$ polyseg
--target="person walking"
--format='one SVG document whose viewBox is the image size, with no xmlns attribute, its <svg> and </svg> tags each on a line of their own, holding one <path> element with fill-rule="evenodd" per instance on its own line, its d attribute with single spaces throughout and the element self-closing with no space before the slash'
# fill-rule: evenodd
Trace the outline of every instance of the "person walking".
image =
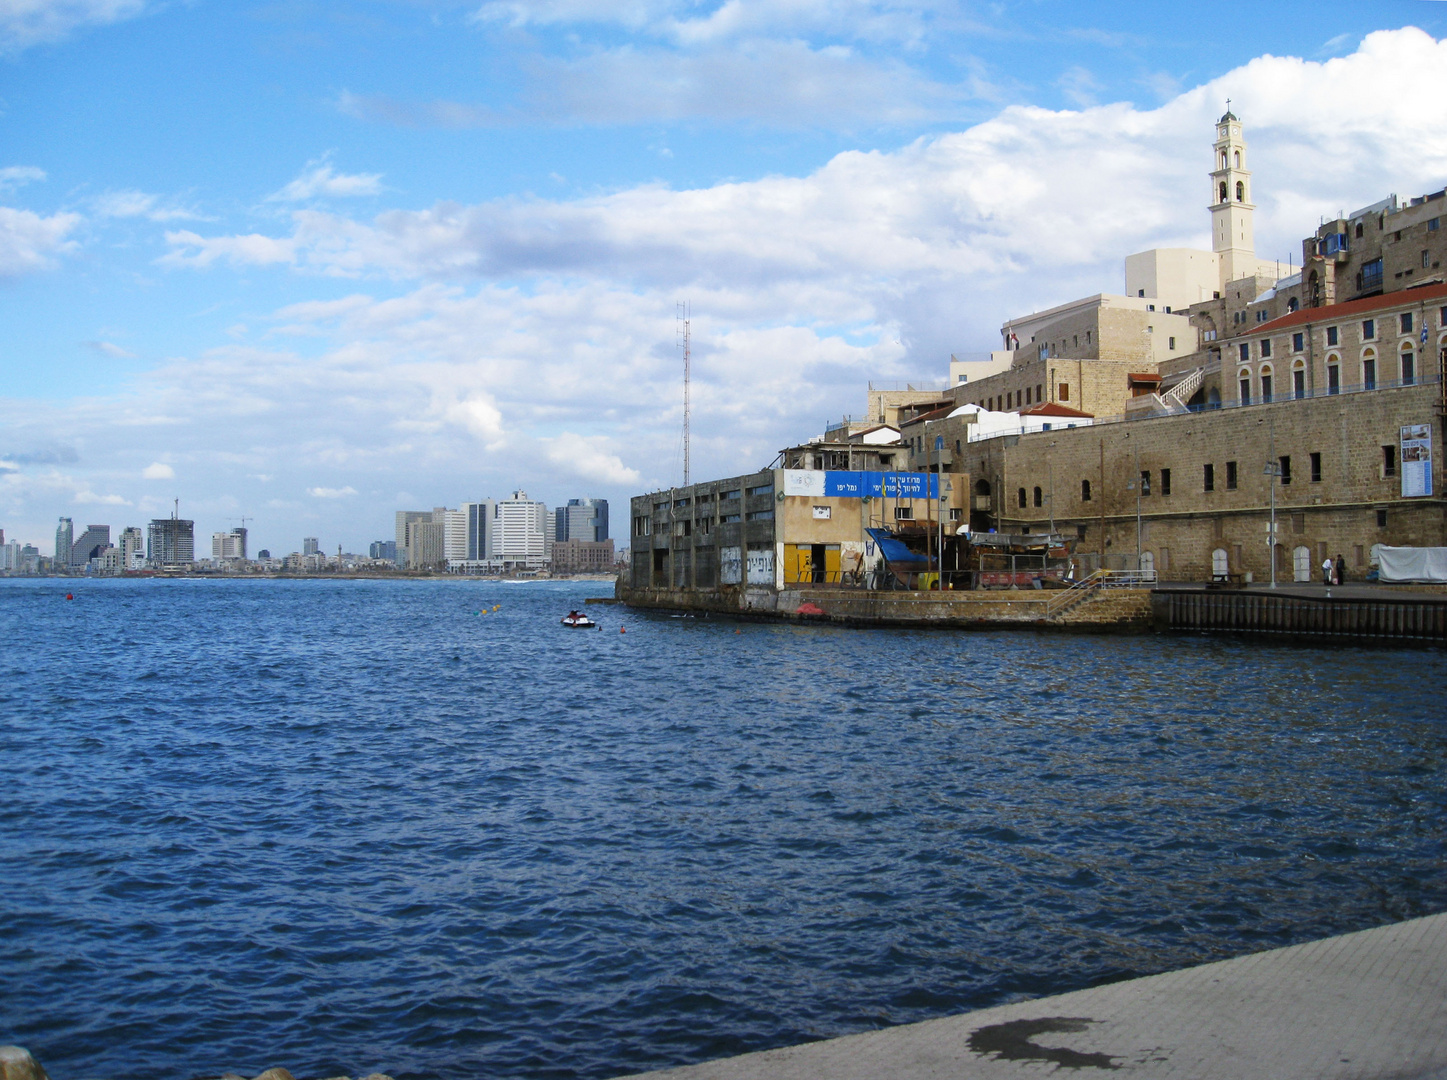
<svg viewBox="0 0 1447 1080">
<path fill-rule="evenodd" d="M 1344 556 L 1340 553 L 1335 557 L 1334 568 L 1334 583 L 1341 586 L 1345 581 L 1345 563 Z"/>
<path fill-rule="evenodd" d="M 1323 577 L 1323 584 L 1330 587 L 1334 581 L 1334 568 L 1332 559 L 1328 556 L 1321 565 Z"/>
</svg>

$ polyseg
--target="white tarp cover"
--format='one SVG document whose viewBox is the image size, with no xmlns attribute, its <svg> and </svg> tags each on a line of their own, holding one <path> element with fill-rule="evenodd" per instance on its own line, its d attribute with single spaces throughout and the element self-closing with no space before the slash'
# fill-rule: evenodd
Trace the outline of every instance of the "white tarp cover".
<svg viewBox="0 0 1447 1080">
<path fill-rule="evenodd" d="M 1375 550 L 1379 558 L 1379 580 L 1386 582 L 1420 582 L 1447 583 L 1447 547 L 1393 547 L 1382 545 Z"/>
</svg>

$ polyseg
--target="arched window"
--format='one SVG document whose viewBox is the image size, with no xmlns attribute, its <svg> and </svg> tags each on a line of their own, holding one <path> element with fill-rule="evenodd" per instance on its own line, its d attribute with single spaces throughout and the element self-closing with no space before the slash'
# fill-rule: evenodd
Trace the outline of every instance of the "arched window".
<svg viewBox="0 0 1447 1080">
<path fill-rule="evenodd" d="M 1217 548 L 1212 551 L 1212 571 L 1213 577 L 1226 578 L 1229 574 L 1229 554 L 1225 548 Z"/>
<path fill-rule="evenodd" d="M 1292 553 L 1293 561 L 1293 581 L 1298 582 L 1310 582 L 1312 578 L 1311 567 L 1312 559 L 1310 549 L 1302 544 L 1294 548 Z"/>
<path fill-rule="evenodd" d="M 1251 382 L 1249 369 L 1242 368 L 1238 373 L 1239 400 L 1242 405 L 1249 405 L 1251 402 Z"/>
<path fill-rule="evenodd" d="M 1273 399 L 1273 371 L 1271 366 L 1268 364 L 1261 367 L 1260 374 L 1261 398 L 1263 402 L 1271 402 Z"/>
<path fill-rule="evenodd" d="M 1415 382 L 1415 358 L 1414 351 L 1409 345 L 1402 349 L 1400 366 L 1401 384 L 1410 385 Z"/>
<path fill-rule="evenodd" d="M 1236 200 L 1239 202 L 1244 202 L 1245 186 L 1243 181 L 1238 181 L 1236 184 Z"/>
<path fill-rule="evenodd" d="M 1091 482 L 1087 479 L 1081 480 L 1081 501 L 1091 501 Z"/>
<path fill-rule="evenodd" d="M 1289 313 L 1296 312 L 1299 308 L 1299 302 L 1296 297 L 1292 297 L 1288 302 L 1287 309 Z"/>
<path fill-rule="evenodd" d="M 1018 504 L 1020 508 L 1025 508 L 1027 505 L 1027 494 L 1025 488 L 1022 487 L 1018 489 Z"/>
<path fill-rule="evenodd" d="M 1234 166 L 1239 169 L 1241 166 L 1241 156 L 1239 150 L 1234 152 Z"/>
<path fill-rule="evenodd" d="M 1042 488 L 1036 485 L 1033 489 L 1033 505 L 1038 508 L 1043 506 L 1043 495 Z"/>
<path fill-rule="evenodd" d="M 1225 169 L 1227 166 L 1227 155 L 1225 151 L 1222 151 L 1220 158 L 1220 168 Z"/>
<path fill-rule="evenodd" d="M 1306 397 L 1306 374 L 1304 361 L 1298 360 L 1293 364 L 1292 373 L 1292 394 L 1295 399 L 1302 399 Z"/>
<path fill-rule="evenodd" d="M 1224 203 L 1228 201 L 1228 187 L 1226 181 L 1221 181 L 1219 188 L 1219 202 Z"/>
<path fill-rule="evenodd" d="M 1327 391 L 1328 395 L 1336 395 L 1341 392 L 1340 365 L 1340 358 L 1338 354 L 1330 353 L 1326 359 Z"/>
<path fill-rule="evenodd" d="M 1362 384 L 1364 389 L 1376 389 L 1376 354 L 1374 349 L 1368 348 L 1362 353 Z"/>
<path fill-rule="evenodd" d="M 984 479 L 979 479 L 974 486 L 976 496 L 990 497 L 992 491 L 991 486 L 988 481 Z"/>
</svg>

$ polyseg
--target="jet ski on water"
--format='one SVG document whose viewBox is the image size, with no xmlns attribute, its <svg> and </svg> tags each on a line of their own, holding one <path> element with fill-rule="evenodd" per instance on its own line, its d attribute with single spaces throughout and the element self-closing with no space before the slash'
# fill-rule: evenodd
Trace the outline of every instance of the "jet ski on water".
<svg viewBox="0 0 1447 1080">
<path fill-rule="evenodd" d="M 573 610 L 561 619 L 561 624 L 567 628 L 576 628 L 589 629 L 594 628 L 597 624 L 585 614 Z"/>
</svg>

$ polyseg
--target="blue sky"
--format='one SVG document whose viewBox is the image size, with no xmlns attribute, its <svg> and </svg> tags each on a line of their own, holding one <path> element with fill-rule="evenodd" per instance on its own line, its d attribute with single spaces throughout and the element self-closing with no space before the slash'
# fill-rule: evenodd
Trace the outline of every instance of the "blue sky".
<svg viewBox="0 0 1447 1080">
<path fill-rule="evenodd" d="M 836 415 L 861 411 L 867 380 L 943 376 L 950 352 L 989 349 L 1004 318 L 1088 292 L 1117 289 L 1123 255 L 1157 244 L 1206 245 L 1210 120 L 1229 93 L 1246 121 L 1256 170 L 1259 252 L 1286 258 L 1321 214 L 1447 183 L 1447 6 L 1439 2 L 1270 4 L 892 3 L 874 0 L 289 3 L 0 0 L 0 528 L 48 551 L 55 516 L 138 525 L 178 497 L 204 534 L 249 516 L 260 545 L 289 552 L 308 534 L 355 551 L 390 532 L 391 513 L 524 489 L 552 503 L 583 494 L 614 498 L 679 480 L 675 301 L 693 302 L 697 359 L 695 473 L 751 470 Z"/>
</svg>

